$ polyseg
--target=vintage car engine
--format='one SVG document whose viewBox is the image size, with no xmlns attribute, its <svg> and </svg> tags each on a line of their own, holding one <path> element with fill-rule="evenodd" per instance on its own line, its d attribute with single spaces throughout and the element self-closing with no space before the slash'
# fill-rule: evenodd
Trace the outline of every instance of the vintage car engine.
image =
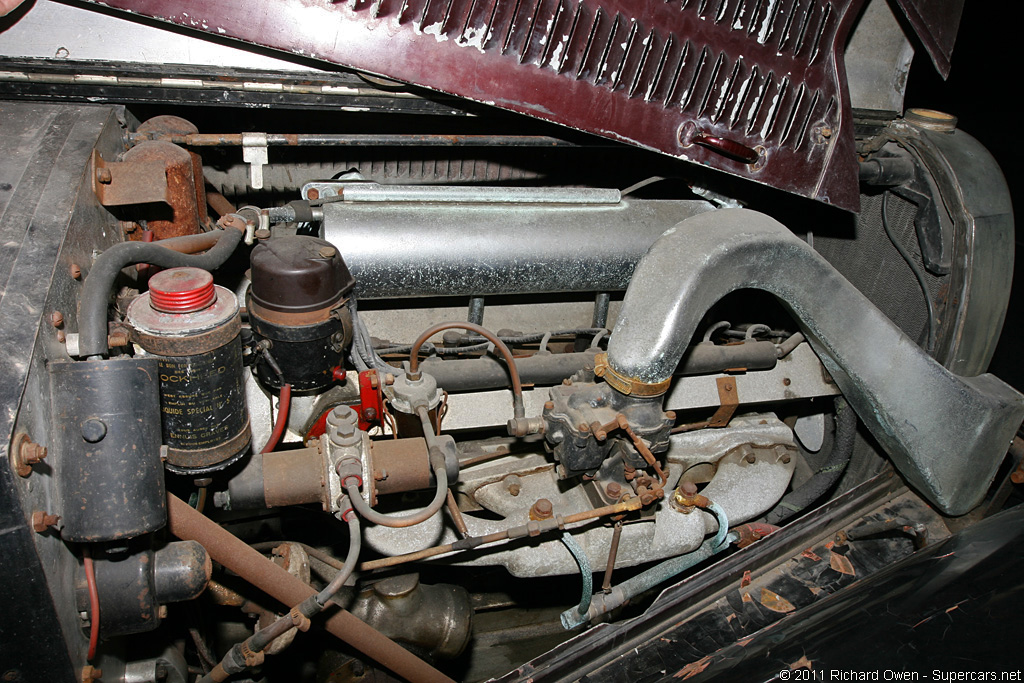
<svg viewBox="0 0 1024 683">
<path fill-rule="evenodd" d="M 483 108 L 469 109 L 375 77 L 343 75 L 354 96 L 388 103 L 367 115 L 354 102 L 340 119 L 269 103 L 224 115 L 162 101 L 37 102 L 31 88 L 0 105 L 0 211 L 4 385 L 10 438 L 2 471 L 13 598 L 34 605 L 24 625 L 0 625 L 21 648 L 49 633 L 52 661 L 5 653 L 12 681 L 432 681 L 530 678 L 533 657 L 639 616 L 661 588 L 688 577 L 728 574 L 719 564 L 769 536 L 814 545 L 800 522 L 828 537 L 843 501 L 858 495 L 857 519 L 908 499 L 926 522 L 889 524 L 914 536 L 978 508 L 1006 473 L 1005 456 L 1024 417 L 1024 396 L 985 371 L 1003 323 L 1012 263 L 1013 222 L 1005 183 L 992 157 L 946 114 L 867 101 L 862 70 L 853 69 L 853 111 L 845 81 L 819 83 L 802 129 L 810 147 L 753 146 L 755 108 L 742 145 L 714 128 L 670 135 L 695 150 L 666 156 Z M 793 187 L 758 172 L 784 157 Z M 815 40 L 842 44 L 825 12 Z M 657 130 L 639 125 L 638 145 L 658 150 Z M 602 134 L 591 114 L 579 113 L 580 130 Z M 618 112 L 605 138 L 627 140 Z M 694 165 L 716 157 L 731 177 Z M 857 166 L 852 195 L 836 179 Z M 836 75 L 814 62 L 802 78 Z M 833 168 L 817 180 L 793 168 Z M 856 33 L 848 59 L 867 51 Z M 649 75 L 641 61 L 633 88 Z M 661 61 L 677 59 L 668 40 Z M 27 63 L 25 83 L 41 80 Z M 553 105 L 550 122 L 569 116 Z"/>
</svg>

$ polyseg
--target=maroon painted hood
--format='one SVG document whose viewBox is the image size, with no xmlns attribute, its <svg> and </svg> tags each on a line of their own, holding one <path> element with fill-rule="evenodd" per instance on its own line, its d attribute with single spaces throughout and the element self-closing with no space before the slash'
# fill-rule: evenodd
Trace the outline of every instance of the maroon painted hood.
<svg viewBox="0 0 1024 683">
<path fill-rule="evenodd" d="M 212 33 L 315 58 L 449 93 L 670 155 L 853 211 L 859 208 L 857 167 L 841 48 L 862 0 L 353 0 L 332 3 L 321 0 L 95 0 L 99 3 Z"/>
</svg>

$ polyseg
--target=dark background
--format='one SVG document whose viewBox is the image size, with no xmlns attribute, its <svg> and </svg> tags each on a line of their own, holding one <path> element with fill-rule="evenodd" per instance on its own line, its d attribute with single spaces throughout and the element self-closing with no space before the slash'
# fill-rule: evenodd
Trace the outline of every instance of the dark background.
<svg viewBox="0 0 1024 683">
<path fill-rule="evenodd" d="M 1016 214 L 1016 239 L 1017 255 L 1012 293 L 1003 333 L 989 370 L 1024 391 L 1024 363 L 1020 357 L 1019 335 L 1024 328 L 1024 215 L 1024 197 L 1021 161 L 1016 151 L 1015 135 L 1010 118 L 1012 109 L 1010 98 L 1019 85 L 1008 66 L 1012 50 L 1022 39 L 1015 21 L 999 12 L 992 12 L 993 3 L 985 0 L 967 0 L 951 62 L 952 68 L 948 81 L 943 82 L 922 47 L 917 46 L 906 95 L 906 107 L 923 107 L 941 110 L 958 116 L 960 128 L 975 137 L 990 150 L 1001 166 L 1010 189 Z M 1008 3 L 1002 7 L 1012 7 L 1015 3 Z"/>
</svg>

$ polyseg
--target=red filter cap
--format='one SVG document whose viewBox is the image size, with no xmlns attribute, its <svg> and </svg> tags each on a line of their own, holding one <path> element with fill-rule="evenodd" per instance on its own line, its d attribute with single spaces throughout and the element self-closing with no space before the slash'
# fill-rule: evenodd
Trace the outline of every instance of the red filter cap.
<svg viewBox="0 0 1024 683">
<path fill-rule="evenodd" d="M 207 271 L 193 267 L 180 267 L 164 270 L 151 277 L 149 281 L 150 304 L 153 309 L 167 313 L 187 313 L 194 312 L 207 308 L 217 300 L 212 275 Z"/>
</svg>

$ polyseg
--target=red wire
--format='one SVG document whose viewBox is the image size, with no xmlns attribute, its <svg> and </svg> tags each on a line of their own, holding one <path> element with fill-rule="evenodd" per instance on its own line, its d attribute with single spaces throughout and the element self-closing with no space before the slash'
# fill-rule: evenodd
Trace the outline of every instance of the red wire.
<svg viewBox="0 0 1024 683">
<path fill-rule="evenodd" d="M 273 451 L 284 434 L 287 424 L 288 415 L 290 407 L 291 389 L 291 385 L 286 383 L 282 385 L 280 392 L 280 396 L 277 419 L 271 436 L 261 453 L 268 453 Z"/>
<path fill-rule="evenodd" d="M 90 628 L 89 647 L 86 660 L 90 661 L 95 657 L 98 641 L 100 621 L 100 609 L 98 592 L 93 561 L 87 548 L 83 550 L 84 560 L 84 567 L 90 603 Z"/>
</svg>

